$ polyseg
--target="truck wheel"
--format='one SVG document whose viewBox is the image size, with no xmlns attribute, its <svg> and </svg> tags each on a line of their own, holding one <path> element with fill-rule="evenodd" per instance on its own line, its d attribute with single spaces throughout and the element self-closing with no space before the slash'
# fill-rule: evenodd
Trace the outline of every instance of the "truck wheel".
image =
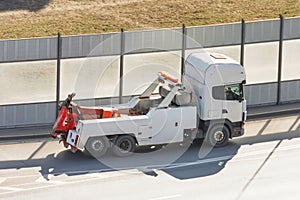
<svg viewBox="0 0 300 200">
<path fill-rule="evenodd" d="M 222 125 L 216 125 L 211 128 L 209 128 L 206 139 L 211 146 L 220 147 L 226 145 L 229 139 L 229 134 L 230 134 L 229 130 L 226 126 Z"/>
<path fill-rule="evenodd" d="M 128 135 L 124 135 L 117 137 L 113 145 L 113 146 L 112 150 L 114 154 L 120 157 L 123 157 L 132 155 L 136 148 L 136 144 L 135 140 L 132 136 Z"/>
<path fill-rule="evenodd" d="M 93 137 L 89 138 L 85 147 L 89 154 L 96 158 L 100 158 L 102 156 L 107 152 L 109 145 L 109 141 L 107 137 L 103 136 L 101 137 Z"/>
</svg>

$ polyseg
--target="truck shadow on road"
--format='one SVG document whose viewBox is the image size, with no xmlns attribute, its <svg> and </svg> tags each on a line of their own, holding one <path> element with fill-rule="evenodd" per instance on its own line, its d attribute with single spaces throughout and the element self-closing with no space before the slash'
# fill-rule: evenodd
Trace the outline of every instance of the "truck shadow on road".
<svg viewBox="0 0 300 200">
<path fill-rule="evenodd" d="M 34 155 L 43 148 L 47 142 L 42 143 L 30 157 L 26 160 L 20 160 L 0 161 L 0 169 L 18 169 L 36 167 L 41 167 L 40 174 L 48 181 L 50 176 L 58 176 L 64 174 L 70 176 L 92 173 L 103 173 L 111 171 L 118 171 L 128 173 L 140 171 L 149 176 L 159 176 L 158 171 L 168 174 L 180 180 L 190 179 L 209 176 L 219 173 L 226 165 L 238 152 L 243 145 L 251 145 L 264 142 L 277 141 L 281 142 L 282 140 L 300 138 L 300 125 L 296 126 L 300 118 L 299 116 L 288 131 L 269 134 L 261 134 L 268 125 L 268 121 L 255 136 L 246 136 L 232 140 L 228 145 L 224 147 L 211 149 L 200 141 L 196 142 L 188 148 L 181 147 L 175 144 L 153 151 L 141 149 L 131 157 L 121 158 L 110 154 L 110 153 L 98 160 L 79 152 L 72 154 L 69 150 L 65 150 L 57 154 L 50 154 L 44 158 L 34 159 Z"/>
<path fill-rule="evenodd" d="M 78 152 L 74 154 L 67 150 L 61 152 L 56 156 L 53 154 L 48 155 L 44 160 L 40 160 L 39 165 L 42 167 L 40 172 L 45 179 L 48 180 L 48 176 L 52 175 L 56 176 L 64 174 L 71 176 L 80 175 L 90 173 L 97 173 L 113 171 L 121 171 L 125 173 L 132 173 L 132 170 L 137 170 L 151 176 L 157 176 L 155 170 L 160 170 L 169 174 L 179 179 L 187 179 L 208 176 L 217 173 L 223 169 L 228 161 L 236 154 L 240 146 L 234 143 L 231 143 L 225 147 L 212 149 L 202 144 L 202 141 L 198 141 L 186 149 L 174 144 L 158 150 L 141 149 L 136 153 L 130 157 L 117 157 L 109 153 L 100 159 L 96 159 L 81 152 Z M 31 160 L 28 164 L 31 165 L 38 165 L 38 161 Z M 199 155 L 200 146 L 204 153 Z"/>
<path fill-rule="evenodd" d="M 5 11 L 21 10 L 36 11 L 43 9 L 45 6 L 49 4 L 51 0 L 8 0 L 4 1 L 0 1 L 0 12 Z"/>
</svg>

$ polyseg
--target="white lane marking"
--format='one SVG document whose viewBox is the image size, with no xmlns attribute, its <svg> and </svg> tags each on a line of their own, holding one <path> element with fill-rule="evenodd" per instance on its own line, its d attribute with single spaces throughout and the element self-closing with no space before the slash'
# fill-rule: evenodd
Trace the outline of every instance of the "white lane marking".
<svg viewBox="0 0 300 200">
<path fill-rule="evenodd" d="M 22 178 L 35 177 L 36 176 L 37 177 L 40 175 L 36 174 L 31 174 L 33 175 L 27 175 L 13 176 L 9 176 L 4 178 L 7 179 L 11 179 Z"/>
<path fill-rule="evenodd" d="M 39 183 L 46 183 L 50 184 L 59 185 L 65 184 L 68 182 L 60 181 L 50 180 L 50 178 L 49 176 L 49 180 L 47 180 L 42 176 L 40 177 L 34 182 Z"/>
<path fill-rule="evenodd" d="M 1 192 L 0 195 L 1 198 L 1 195 L 12 194 L 14 194 L 18 192 L 25 191 L 29 191 L 33 190 L 44 189 L 48 188 L 52 186 L 53 188 L 53 185 L 47 185 L 49 186 L 44 186 L 31 188 L 19 190 L 5 192 Z M 2 189 L 1 186 L 0 189 Z"/>
<path fill-rule="evenodd" d="M 192 162 L 180 163 L 175 163 L 168 166 L 156 165 L 148 166 L 145 168 L 167 169 L 170 169 L 175 168 L 184 167 L 201 164 L 205 164 L 213 162 L 217 162 L 227 160 L 231 160 L 232 158 L 245 159 L 245 158 L 254 156 L 263 155 L 270 152 L 270 150 L 268 149 L 266 150 L 262 150 L 254 152 L 245 153 L 241 154 L 235 154 L 224 156 L 206 159 L 196 161 Z M 299 145 L 289 145 L 291 146 L 281 147 L 280 147 L 276 150 L 277 152 L 282 151 L 292 150 L 299 149 L 300 147 Z"/>
<path fill-rule="evenodd" d="M 4 187 L 0 187 L 1 190 L 5 190 L 14 191 L 23 191 L 26 189 L 20 188 L 10 187 L 6 187 L 2 186 Z"/>
<path fill-rule="evenodd" d="M 171 199 L 183 196 L 181 194 L 178 194 L 174 195 L 166 196 L 154 198 L 148 199 L 151 200 L 160 200 Z"/>
<path fill-rule="evenodd" d="M 57 185 L 51 184 L 48 185 L 40 186 L 29 188 L 12 191 L 13 190 L 6 192 L 1 192 L 0 195 L 1 198 L 1 195 L 12 194 L 17 193 L 15 192 L 25 191 L 29 191 L 42 189 L 46 189 L 55 187 Z M 96 180 L 101 179 L 103 178 L 91 178 L 87 179 L 79 180 L 68 182 L 63 182 L 64 185 L 68 185 L 82 183 L 87 182 L 91 180 Z M 1 186 L 0 188 L 1 190 Z"/>
<path fill-rule="evenodd" d="M 6 178 L 0 178 L 0 184 L 4 182 L 5 180 L 6 182 Z"/>
<path fill-rule="evenodd" d="M 193 165 L 204 164 L 208 163 L 221 161 L 226 160 L 232 159 L 234 156 L 235 155 L 230 155 L 228 156 L 224 156 L 213 158 L 208 159 L 200 160 L 193 162 L 182 163 L 178 163 L 172 164 L 168 166 L 159 167 L 155 167 L 155 168 L 160 169 L 169 169 L 183 167 L 191 166 Z M 151 165 L 150 168 L 152 167 Z"/>
</svg>

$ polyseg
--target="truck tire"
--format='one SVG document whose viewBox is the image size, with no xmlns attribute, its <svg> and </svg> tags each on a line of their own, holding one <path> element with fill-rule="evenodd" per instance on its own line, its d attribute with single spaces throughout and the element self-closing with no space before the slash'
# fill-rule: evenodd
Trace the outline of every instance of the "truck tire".
<svg viewBox="0 0 300 200">
<path fill-rule="evenodd" d="M 228 143 L 230 131 L 229 130 L 225 125 L 215 125 L 211 127 L 210 126 L 207 133 L 206 140 L 210 146 L 219 147 L 224 146 Z"/>
<path fill-rule="evenodd" d="M 109 141 L 107 137 L 103 136 L 101 137 L 91 137 L 89 138 L 85 147 L 88 153 L 92 156 L 96 158 L 99 158 L 104 155 L 107 151 L 109 147 Z"/>
<path fill-rule="evenodd" d="M 117 137 L 113 144 L 112 151 L 114 154 L 120 157 L 124 157 L 132 155 L 136 148 L 136 142 L 134 138 L 132 136 L 128 135 L 122 135 Z"/>
</svg>

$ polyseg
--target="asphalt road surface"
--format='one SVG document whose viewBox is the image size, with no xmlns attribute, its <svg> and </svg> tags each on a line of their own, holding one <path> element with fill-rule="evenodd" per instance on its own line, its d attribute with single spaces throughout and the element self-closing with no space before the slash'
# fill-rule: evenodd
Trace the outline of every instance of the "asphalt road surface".
<svg viewBox="0 0 300 200">
<path fill-rule="evenodd" d="M 130 158 L 119 158 L 109 154 L 98 161 L 81 153 L 74 154 L 65 149 L 55 141 L 45 141 L 26 143 L 0 145 L 0 199 L 15 200 L 24 199 L 28 200 L 33 199 L 112 199 L 151 200 L 204 199 L 227 199 L 231 200 L 250 199 L 299 199 L 300 157 L 300 115 L 296 115 L 248 122 L 246 126 L 246 133 L 243 137 L 234 139 L 225 147 L 210 149 L 200 141 L 195 143 L 185 151 L 185 148 L 177 145 L 170 145 L 165 148 L 149 151 L 142 149 Z"/>
</svg>

